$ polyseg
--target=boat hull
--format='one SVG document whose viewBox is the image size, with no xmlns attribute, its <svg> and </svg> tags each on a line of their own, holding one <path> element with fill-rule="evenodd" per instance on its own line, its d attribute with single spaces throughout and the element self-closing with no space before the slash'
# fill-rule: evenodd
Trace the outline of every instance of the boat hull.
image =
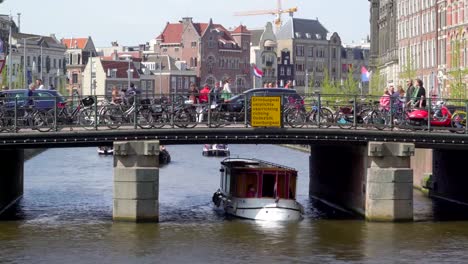
<svg viewBox="0 0 468 264">
<path fill-rule="evenodd" d="M 98 154 L 101 155 L 113 155 L 113 148 L 98 148 Z"/>
<path fill-rule="evenodd" d="M 232 198 L 223 200 L 221 205 L 227 214 L 246 219 L 265 221 L 297 221 L 303 219 L 303 207 L 297 201 L 288 199 L 279 199 L 276 203 L 276 200 L 272 198 Z"/>
<path fill-rule="evenodd" d="M 202 153 L 203 156 L 230 156 L 230 151 L 228 150 L 206 150 L 204 149 Z"/>
</svg>

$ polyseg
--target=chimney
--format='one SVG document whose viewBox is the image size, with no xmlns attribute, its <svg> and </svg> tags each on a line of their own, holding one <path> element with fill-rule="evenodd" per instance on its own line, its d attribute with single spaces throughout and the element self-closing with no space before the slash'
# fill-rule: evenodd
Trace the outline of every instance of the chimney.
<svg viewBox="0 0 468 264">
<path fill-rule="evenodd" d="M 116 61 L 117 59 L 118 61 L 118 55 L 117 50 L 114 50 L 113 54 L 112 55 L 112 60 Z"/>
<path fill-rule="evenodd" d="M 189 24 L 193 22 L 193 18 L 191 17 L 186 17 L 182 18 L 182 23 L 187 24 Z"/>
</svg>

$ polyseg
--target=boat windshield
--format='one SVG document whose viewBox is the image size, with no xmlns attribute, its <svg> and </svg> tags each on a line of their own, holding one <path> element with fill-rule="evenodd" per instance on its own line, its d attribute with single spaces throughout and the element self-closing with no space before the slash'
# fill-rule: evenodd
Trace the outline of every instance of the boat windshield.
<svg viewBox="0 0 468 264">
<path fill-rule="evenodd" d="M 295 172 L 287 171 L 279 171 L 271 170 L 265 171 L 261 170 L 257 171 L 253 170 L 235 170 L 230 180 L 231 189 L 230 192 L 232 196 L 243 198 L 272 198 L 295 199 L 296 195 L 296 187 L 297 175 Z"/>
</svg>

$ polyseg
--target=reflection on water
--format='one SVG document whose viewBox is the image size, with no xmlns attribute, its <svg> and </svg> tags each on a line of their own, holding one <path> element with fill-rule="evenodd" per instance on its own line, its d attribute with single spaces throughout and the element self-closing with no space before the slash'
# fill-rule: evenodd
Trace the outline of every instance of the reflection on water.
<svg viewBox="0 0 468 264">
<path fill-rule="evenodd" d="M 304 221 L 289 223 L 270 223 L 229 218 L 211 209 L 211 194 L 219 187 L 219 158 L 206 158 L 201 155 L 202 146 L 167 146 L 174 161 L 160 170 L 160 224 L 112 223 L 112 157 L 99 157 L 94 148 L 76 149 L 51 149 L 25 164 L 25 195 L 21 202 L 0 224 L 0 263 L 7 263 L 167 263 L 324 263 L 395 263 L 396 257 L 399 263 L 439 263 L 445 261 L 464 262 L 466 248 L 468 244 L 468 222 L 443 221 L 438 216 L 442 210 L 445 217 L 465 208 L 452 208 L 439 203 L 433 206 L 429 200 L 415 192 L 415 214 L 418 222 L 398 224 L 368 223 L 360 219 L 330 208 L 308 198 L 308 158 L 307 154 L 275 146 L 230 146 L 232 154 L 244 157 L 254 157 L 277 162 L 298 169 L 298 200 L 307 209 Z"/>
</svg>

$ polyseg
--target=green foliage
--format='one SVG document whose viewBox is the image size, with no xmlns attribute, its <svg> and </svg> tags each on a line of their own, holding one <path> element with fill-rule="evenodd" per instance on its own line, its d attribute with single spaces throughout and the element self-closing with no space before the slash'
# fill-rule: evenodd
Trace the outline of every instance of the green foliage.
<svg viewBox="0 0 468 264">
<path fill-rule="evenodd" d="M 5 64 L 5 65 L 1 74 L 2 74 L 2 86 L 8 86 L 8 65 Z"/>
<path fill-rule="evenodd" d="M 26 88 L 26 86 L 24 82 L 24 76 L 23 67 L 19 67 L 17 73 L 16 73 L 17 75 L 16 82 L 15 86 L 18 88 L 22 88 L 22 89 Z"/>
<path fill-rule="evenodd" d="M 377 67 L 373 73 L 371 74 L 369 86 L 369 94 L 374 96 L 378 96 L 382 95 L 383 91 L 382 79 L 380 73 L 380 69 Z"/>
<path fill-rule="evenodd" d="M 405 64 L 402 65 L 402 70 L 399 75 L 400 78 L 406 80 L 412 79 L 411 80 L 415 79 L 417 75 L 417 71 L 415 68 L 414 62 L 414 58 L 412 57 L 409 49 L 407 49 L 406 56 L 406 60 Z"/>
<path fill-rule="evenodd" d="M 451 80 L 450 85 L 451 90 L 450 93 L 450 99 L 466 99 L 466 86 L 464 82 L 464 79 L 468 73 L 468 69 L 463 69 L 461 63 L 461 54 L 460 50 L 462 45 L 461 45 L 461 40 L 457 39 L 452 42 L 452 65 L 451 69 L 447 72 L 449 75 Z"/>
<path fill-rule="evenodd" d="M 341 92 L 338 86 L 335 81 L 331 80 L 329 75 L 328 70 L 325 69 L 324 72 L 324 78 L 322 82 L 322 93 L 325 94 L 341 94 Z"/>
<path fill-rule="evenodd" d="M 355 80 L 354 77 L 353 72 L 354 74 L 354 68 L 352 67 L 351 66 L 348 70 L 347 78 L 344 82 L 342 90 L 342 94 L 343 93 L 347 95 L 356 95 L 360 94 L 359 83 L 359 81 Z"/>
</svg>

